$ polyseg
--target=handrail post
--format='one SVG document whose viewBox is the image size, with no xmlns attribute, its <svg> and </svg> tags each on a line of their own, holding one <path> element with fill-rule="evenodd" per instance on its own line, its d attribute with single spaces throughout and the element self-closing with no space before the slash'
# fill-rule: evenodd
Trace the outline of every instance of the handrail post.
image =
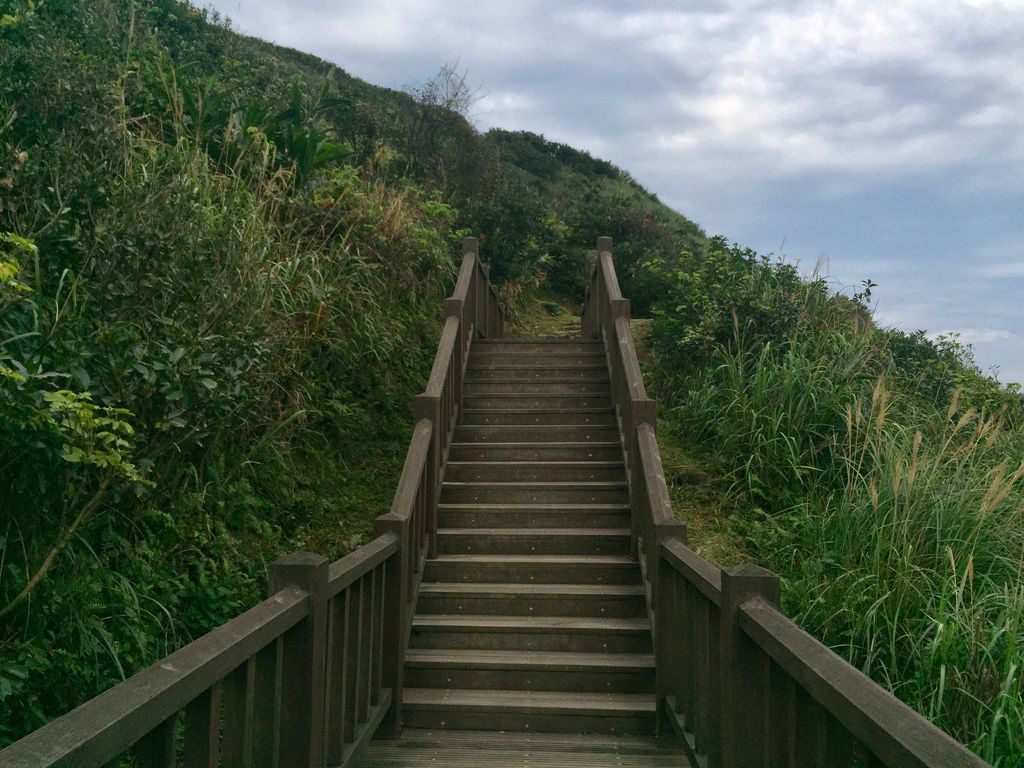
<svg viewBox="0 0 1024 768">
<path fill-rule="evenodd" d="M 721 752 L 723 768 L 759 768 L 766 763 L 769 743 L 768 721 L 769 677 L 769 659 L 741 629 L 738 620 L 741 606 L 750 600 L 759 598 L 774 606 L 779 605 L 780 589 L 778 576 L 766 569 L 750 564 L 744 564 L 721 570 L 720 632 Z"/>
<path fill-rule="evenodd" d="M 325 557 L 307 552 L 294 552 L 278 559 L 269 566 L 268 593 L 272 595 L 289 586 L 297 587 L 309 595 L 308 616 L 284 636 L 281 676 L 280 729 L 280 766 L 287 768 L 323 768 L 326 759 L 325 720 L 326 649 L 327 643 L 328 604 L 327 589 L 329 562 Z"/>
<path fill-rule="evenodd" d="M 411 548 L 409 538 L 409 518 L 400 519 L 391 515 L 385 515 L 375 519 L 373 529 L 374 537 L 393 532 L 398 538 L 398 552 L 386 562 L 384 576 L 385 589 L 383 602 L 382 653 L 381 667 L 382 687 L 391 689 L 392 695 L 391 706 L 380 727 L 379 733 L 386 738 L 397 739 L 401 735 L 404 674 L 409 586 L 407 578 Z"/>
<path fill-rule="evenodd" d="M 440 479 L 441 468 L 444 460 L 443 453 L 447 440 L 450 425 L 442 423 L 441 397 L 432 395 L 422 394 L 416 397 L 414 407 L 414 423 L 426 418 L 432 423 L 431 445 L 426 468 L 428 476 L 427 482 L 428 494 L 427 523 L 428 557 L 436 557 L 437 521 L 437 504 L 441 486 Z"/>
</svg>

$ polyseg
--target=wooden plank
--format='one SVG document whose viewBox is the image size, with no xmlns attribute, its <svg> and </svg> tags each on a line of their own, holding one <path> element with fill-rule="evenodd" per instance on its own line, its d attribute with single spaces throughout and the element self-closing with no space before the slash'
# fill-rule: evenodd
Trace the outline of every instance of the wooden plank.
<svg viewBox="0 0 1024 768">
<path fill-rule="evenodd" d="M 356 737 L 358 722 L 358 706 L 357 701 L 360 678 L 361 596 L 362 588 L 362 579 L 349 586 L 347 609 L 345 655 L 345 693 L 343 743 L 352 743 Z"/>
<path fill-rule="evenodd" d="M 275 764 L 274 758 L 278 754 L 280 738 L 280 719 L 281 677 L 283 645 L 280 639 L 271 643 L 259 652 L 255 658 L 255 671 L 253 685 L 253 707 L 252 724 L 253 734 L 252 743 L 253 765 L 257 768 L 272 768 Z"/>
<path fill-rule="evenodd" d="M 223 716 L 222 765 L 226 768 L 248 768 L 252 765 L 253 744 L 252 717 L 254 709 L 255 664 L 253 659 L 249 659 L 229 674 L 223 684 Z"/>
<path fill-rule="evenodd" d="M 720 606 L 721 594 L 721 570 L 704 559 L 678 539 L 671 539 L 662 543 L 661 550 L 662 558 L 666 560 L 674 567 L 709 600 L 716 606 Z"/>
<path fill-rule="evenodd" d="M 125 751 L 142 737 L 205 691 L 265 645 L 302 620 L 307 611 L 307 594 L 299 589 L 289 587 L 125 681 L 34 732 L 0 752 L 0 762 L 6 768 L 39 768 L 56 764 L 101 765 Z"/>
<path fill-rule="evenodd" d="M 183 765 L 193 768 L 217 768 L 219 761 L 220 718 L 221 704 L 221 685 L 217 684 L 201 694 L 188 704 L 185 710 L 185 728 Z"/>
<path fill-rule="evenodd" d="M 464 255 L 455 287 L 451 298 L 465 301 L 467 300 L 471 279 L 472 281 L 477 255 L 476 248 L 471 248 L 470 244 L 464 244 Z"/>
<path fill-rule="evenodd" d="M 414 427 L 413 434 L 390 512 L 380 518 L 407 519 L 411 516 L 419 489 L 420 481 L 425 470 L 432 437 L 433 427 L 428 419 L 420 419 Z"/>
<path fill-rule="evenodd" d="M 331 615 L 327 655 L 327 714 L 326 733 L 328 765 L 340 765 L 344 752 L 345 723 L 348 685 L 347 679 L 348 669 L 350 605 L 351 589 L 346 588 L 343 592 L 334 596 L 331 602 Z"/>
<path fill-rule="evenodd" d="M 932 768 L 984 768 L 987 764 L 960 744 L 794 624 L 776 609 L 762 603 L 752 602 L 742 606 L 739 619 L 741 628 L 762 648 L 846 729 L 885 764 L 896 768 L 925 766 Z"/>
<path fill-rule="evenodd" d="M 334 597 L 352 583 L 378 566 L 399 550 L 399 537 L 393 533 L 385 533 L 346 556 L 330 564 L 328 580 L 328 597 Z"/>
<path fill-rule="evenodd" d="M 433 397 L 440 397 L 446 383 L 452 360 L 458 358 L 455 354 L 456 344 L 460 323 L 459 317 L 452 315 L 446 318 L 439 341 L 431 372 L 424 390 L 425 395 Z"/>
<path fill-rule="evenodd" d="M 177 721 L 177 714 L 175 714 L 144 736 L 132 751 L 140 768 L 174 768 L 176 761 L 176 745 L 175 740 Z"/>
<path fill-rule="evenodd" d="M 356 699 L 357 723 L 365 723 L 368 718 L 371 704 L 370 697 L 372 674 L 371 662 L 372 642 L 371 628 L 372 624 L 373 571 L 365 575 L 360 581 L 358 612 L 359 633 L 358 648 L 359 661 L 358 666 L 359 680 Z"/>
</svg>

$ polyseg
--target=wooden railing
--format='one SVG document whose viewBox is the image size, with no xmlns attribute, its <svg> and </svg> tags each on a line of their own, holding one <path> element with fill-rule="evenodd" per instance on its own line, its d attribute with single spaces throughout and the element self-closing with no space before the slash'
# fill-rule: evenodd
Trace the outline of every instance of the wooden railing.
<svg viewBox="0 0 1024 768">
<path fill-rule="evenodd" d="M 673 515 L 656 438 L 656 406 L 645 392 L 629 322 L 629 303 L 621 295 L 611 256 L 611 238 L 600 238 L 582 315 L 582 335 L 603 340 L 608 360 L 614 402 L 628 470 L 634 545 L 641 562 L 655 642 L 656 680 L 660 724 L 671 727 L 694 765 L 727 768 L 830 766 L 983 767 L 986 763 L 798 627 L 779 610 L 779 577 L 758 566 L 744 565 L 719 570 L 688 547 L 686 526 Z"/>
<path fill-rule="evenodd" d="M 271 766 L 312 768 L 347 765 L 360 746 L 382 726 L 386 736 L 400 732 L 404 658 L 424 561 L 436 538 L 436 509 L 447 451 L 460 406 L 465 364 L 473 338 L 501 337 L 504 314 L 478 255 L 477 240 L 468 237 L 455 293 L 445 303 L 446 321 L 426 392 L 418 398 L 413 434 L 391 511 L 375 520 L 375 539 L 335 563 L 306 551 L 287 555 L 270 565 L 268 599 L 160 661 L 1 751 L 0 764 L 4 768 L 85 767 L 127 764 L 163 768 L 174 766 Z"/>
</svg>

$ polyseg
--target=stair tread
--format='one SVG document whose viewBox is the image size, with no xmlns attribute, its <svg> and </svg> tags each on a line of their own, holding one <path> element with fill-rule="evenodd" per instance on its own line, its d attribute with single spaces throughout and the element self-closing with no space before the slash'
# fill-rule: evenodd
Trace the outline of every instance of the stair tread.
<svg viewBox="0 0 1024 768">
<path fill-rule="evenodd" d="M 473 344 L 478 345 L 511 344 L 542 344 L 547 343 L 562 344 L 602 345 L 602 341 L 580 337 L 541 336 L 535 337 L 512 337 L 490 338 L 476 339 Z"/>
<path fill-rule="evenodd" d="M 543 554 L 439 554 L 426 562 L 449 563 L 509 563 L 524 564 L 531 563 L 556 564 L 573 564 L 618 565 L 635 567 L 639 565 L 638 561 L 629 555 L 575 555 L 559 554 L 555 555 Z M 503 531 L 508 529 L 495 529 Z"/>
<path fill-rule="evenodd" d="M 494 481 L 472 480 L 470 481 L 444 481 L 443 486 L 463 487 L 472 486 L 505 487 L 509 488 L 516 487 L 565 488 L 625 488 L 628 484 L 624 481 Z"/>
<path fill-rule="evenodd" d="M 438 504 L 438 510 L 469 510 L 490 511 L 499 510 L 522 511 L 540 510 L 565 511 L 583 510 L 598 512 L 627 512 L 631 510 L 630 504 L 609 504 L 595 503 L 577 504 L 555 503 L 528 503 L 524 504 L 510 503 L 458 503 L 442 502 Z"/>
<path fill-rule="evenodd" d="M 521 431 L 534 430 L 541 428 L 561 429 L 575 427 L 609 430 L 616 429 L 615 424 L 599 425 L 583 423 L 577 424 L 547 424 L 543 423 L 529 424 L 505 424 L 497 425 L 463 424 L 459 423 L 458 429 L 481 430 L 503 429 L 513 431 Z M 578 414 L 583 409 L 564 409 Z M 492 413 L 500 413 L 498 409 L 491 411 L 484 409 L 477 409 Z"/>
<path fill-rule="evenodd" d="M 596 693 L 471 689 L 404 688 L 403 704 L 410 707 L 438 706 L 459 707 L 499 711 L 546 711 L 556 714 L 562 712 L 569 714 L 579 712 L 608 714 L 617 711 L 655 713 L 655 698 L 654 694 Z"/>
<path fill-rule="evenodd" d="M 562 408 L 515 408 L 501 409 L 495 408 L 481 409 L 467 408 L 463 410 L 466 415 L 484 413 L 491 415 L 498 414 L 532 414 L 572 412 L 574 413 L 607 414 L 613 411 L 613 407 L 589 407 L 585 408 L 572 409 Z M 464 426 L 474 426 L 472 425 L 461 425 Z"/>
<path fill-rule="evenodd" d="M 438 528 L 438 535 L 474 535 L 527 536 L 531 537 L 550 536 L 569 536 L 574 537 L 597 536 L 630 536 L 632 531 L 628 528 L 560 528 L 502 528 L 484 527 L 456 528 Z"/>
<path fill-rule="evenodd" d="M 606 632 L 649 632 L 649 622 L 644 618 L 565 617 L 555 616 L 514 616 L 465 614 L 423 614 L 413 617 L 413 627 L 484 629 L 506 629 L 518 631 L 531 631 L 569 630 Z"/>
<path fill-rule="evenodd" d="M 573 376 L 540 378 L 536 379 L 525 379 L 518 377 L 474 376 L 467 375 L 464 379 L 464 383 L 526 383 L 530 384 L 541 383 L 561 383 L 572 384 L 582 382 L 592 382 L 609 383 L 609 376 L 589 376 L 585 377 Z M 537 370 L 550 370 L 546 368 L 541 369 Z M 492 368 L 486 370 L 496 370 Z"/>
<path fill-rule="evenodd" d="M 468 449 L 485 447 L 518 448 L 530 449 L 551 447 L 587 449 L 592 448 L 608 448 L 621 447 L 621 443 L 614 441 L 538 441 L 531 442 L 515 441 L 511 442 L 505 441 L 489 441 L 485 442 L 451 442 L 451 448 L 463 448 Z M 558 425 L 561 426 L 581 426 L 586 427 L 591 425 L 581 424 L 583 425 Z M 494 425 L 466 425 L 470 426 L 486 426 L 492 429 Z"/>
<path fill-rule="evenodd" d="M 446 466 L 507 466 L 526 467 L 547 466 L 601 468 L 619 468 L 624 467 L 624 461 L 592 460 L 506 460 L 490 461 L 468 460 L 454 460 L 447 462 Z M 483 445 L 494 445 L 489 442 Z"/>
<path fill-rule="evenodd" d="M 448 666 L 467 666 L 503 669 L 513 668 L 530 669 L 541 667 L 556 668 L 563 670 L 583 670 L 608 667 L 635 669 L 652 669 L 654 665 L 654 654 L 630 653 L 536 651 L 483 650 L 479 649 L 410 649 L 406 656 L 406 662 L 415 665 Z"/>
<path fill-rule="evenodd" d="M 550 734 L 527 731 L 504 732 L 405 728 L 399 740 L 373 740 L 366 746 L 356 764 L 360 768 L 421 768 L 428 765 L 450 768 L 481 768 L 498 766 L 524 768 L 569 768 L 574 765 L 589 768 L 687 768 L 690 764 L 676 747 L 658 746 L 652 735 L 628 736 L 620 734 L 609 736 L 586 734 Z"/>
<path fill-rule="evenodd" d="M 645 596 L 644 587 L 640 585 L 626 585 L 604 584 L 591 585 L 583 584 L 550 584 L 526 583 L 435 582 L 421 584 L 420 592 L 437 594 L 452 593 L 471 595 L 483 595 L 490 594 L 501 596 L 527 594 L 532 596 L 545 595 L 561 595 L 590 597 L 595 598 L 633 596 Z"/>
</svg>

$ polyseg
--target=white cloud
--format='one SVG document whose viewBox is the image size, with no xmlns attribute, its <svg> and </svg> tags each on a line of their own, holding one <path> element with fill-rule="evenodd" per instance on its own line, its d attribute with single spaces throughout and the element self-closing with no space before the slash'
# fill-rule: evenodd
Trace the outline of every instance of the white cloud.
<svg viewBox="0 0 1024 768">
<path fill-rule="evenodd" d="M 1002 263 L 989 264 L 979 268 L 980 274 L 987 278 L 995 279 L 1010 278 L 1024 278 L 1024 261 L 1011 261 Z"/>
<path fill-rule="evenodd" d="M 789 256 L 809 265 L 823 252 L 853 287 L 866 275 L 878 280 L 879 319 L 908 329 L 963 327 L 975 332 L 980 358 L 1024 371 L 1024 337 L 995 338 L 1007 328 L 1024 328 L 1019 278 L 1024 277 L 1024 221 L 1019 213 L 1024 207 L 1024 3 L 1019 0 L 714 0 L 695 4 L 604 0 L 443 2 L 439 0 L 291 0 L 216 0 L 212 3 L 237 18 L 241 30 L 322 55 L 355 75 L 392 88 L 425 81 L 445 63 L 458 58 L 485 95 L 472 111 L 481 126 L 533 130 L 613 161 L 703 226 L 763 250 L 777 250 L 784 239 Z"/>
</svg>

